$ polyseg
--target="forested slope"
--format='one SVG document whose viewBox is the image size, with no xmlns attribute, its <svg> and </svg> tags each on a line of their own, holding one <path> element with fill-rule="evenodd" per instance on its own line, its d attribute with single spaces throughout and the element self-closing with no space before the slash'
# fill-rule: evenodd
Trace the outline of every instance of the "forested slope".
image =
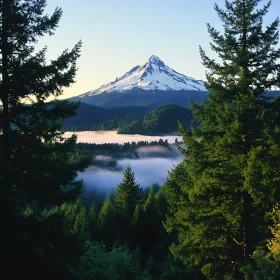
<svg viewBox="0 0 280 280">
<path fill-rule="evenodd" d="M 63 124 L 64 130 L 76 131 L 91 130 L 118 130 L 118 133 L 123 134 L 133 134 L 154 135 L 166 133 L 173 133 L 178 131 L 178 122 L 181 122 L 184 126 L 188 127 L 192 124 L 194 125 L 192 113 L 189 109 L 173 104 L 163 104 L 152 110 L 148 107 L 139 107 L 135 106 L 119 107 L 108 109 L 85 104 L 82 103 L 77 115 L 65 120 Z"/>
</svg>

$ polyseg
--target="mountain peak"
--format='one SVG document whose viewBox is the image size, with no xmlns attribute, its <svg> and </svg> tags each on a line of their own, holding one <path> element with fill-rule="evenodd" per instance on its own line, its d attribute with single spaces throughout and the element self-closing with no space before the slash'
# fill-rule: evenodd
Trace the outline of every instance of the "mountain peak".
<svg viewBox="0 0 280 280">
<path fill-rule="evenodd" d="M 164 65 L 164 62 L 158 57 L 154 55 L 151 56 L 141 64 L 139 65 L 142 66 L 149 64 L 162 65 Z"/>
<path fill-rule="evenodd" d="M 150 58 L 148 60 L 153 63 L 156 63 L 160 61 L 161 62 L 163 61 L 158 57 L 154 55 L 150 56 Z"/>
<path fill-rule="evenodd" d="M 179 73 L 174 70 L 166 65 L 160 58 L 155 55 L 151 55 L 145 62 L 134 67 L 129 71 L 122 76 L 116 79 L 112 82 L 108 84 L 104 85 L 97 89 L 86 93 L 88 96 L 104 93 L 119 92 L 123 92 L 128 91 L 134 89 L 141 89 L 147 91 L 161 90 L 162 91 L 179 91 L 183 90 L 200 91 L 206 91 L 203 81 L 197 80 Z"/>
</svg>

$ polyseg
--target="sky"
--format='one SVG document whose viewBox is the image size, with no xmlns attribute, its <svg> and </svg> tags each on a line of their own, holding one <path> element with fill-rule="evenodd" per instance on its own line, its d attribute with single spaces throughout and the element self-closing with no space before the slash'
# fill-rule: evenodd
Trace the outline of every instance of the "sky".
<svg viewBox="0 0 280 280">
<path fill-rule="evenodd" d="M 47 59 L 51 60 L 56 58 L 64 49 L 71 48 L 81 39 L 83 43 L 81 54 L 77 64 L 78 68 L 75 84 L 65 89 L 61 98 L 67 98 L 78 95 L 97 88 L 112 81 L 121 76 L 135 66 L 145 61 L 152 55 L 156 55 L 170 67 L 178 72 L 197 79 L 205 80 L 205 69 L 201 62 L 199 51 L 199 45 L 206 51 L 208 55 L 214 58 L 215 54 L 210 51 L 209 44 L 210 40 L 205 23 L 209 23 L 214 27 L 222 31 L 222 25 L 214 9 L 214 3 L 217 3 L 220 7 L 224 7 L 224 0 L 79 0 L 49 0 L 45 11 L 50 15 L 56 7 L 62 7 L 63 15 L 54 36 L 41 38 L 36 48 L 48 47 Z M 280 0 L 272 0 L 272 5 L 263 23 L 268 24 L 280 16 Z M 264 0 L 263 4 L 268 2 Z"/>
</svg>

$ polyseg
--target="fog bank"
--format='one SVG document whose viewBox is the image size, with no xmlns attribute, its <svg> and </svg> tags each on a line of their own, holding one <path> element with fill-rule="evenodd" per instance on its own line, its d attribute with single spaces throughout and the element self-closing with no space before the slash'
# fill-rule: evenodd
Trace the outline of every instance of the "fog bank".
<svg viewBox="0 0 280 280">
<path fill-rule="evenodd" d="M 137 182 L 144 188 L 148 187 L 154 184 L 162 185 L 165 181 L 168 175 L 168 172 L 182 160 L 180 153 L 174 148 L 170 149 L 163 146 L 147 146 L 143 147 L 139 147 L 136 151 L 138 158 L 132 159 L 124 159 L 118 160 L 106 155 L 96 155 L 95 160 L 98 166 L 91 165 L 83 172 L 78 174 L 77 179 L 83 179 L 83 197 L 94 197 L 99 194 L 104 194 L 113 192 L 117 187 L 118 184 L 122 181 L 124 169 L 130 164 L 135 176 Z M 183 140 L 181 136 L 169 136 L 171 135 L 161 136 L 131 135 L 117 134 L 117 131 L 85 131 L 81 132 L 75 132 L 78 142 L 102 144 L 107 143 L 114 143 L 123 144 L 126 142 L 155 141 L 159 141 L 159 139 L 168 140 L 168 143 L 175 143 L 176 137 L 179 141 Z M 115 160 L 116 164 L 113 169 L 108 168 L 108 163 Z M 72 132 L 66 132 L 64 136 L 69 137 L 74 133 Z"/>
<path fill-rule="evenodd" d="M 153 184 L 157 184 L 162 185 L 165 181 L 168 175 L 168 171 L 169 171 L 181 161 L 181 157 L 177 157 L 175 158 L 153 158 L 133 159 L 129 159 L 119 160 L 117 163 L 116 170 L 109 170 L 100 168 L 93 166 L 88 167 L 83 173 L 79 173 L 78 179 L 83 179 L 84 184 L 83 191 L 83 195 L 89 195 L 95 192 L 106 193 L 110 193 L 115 190 L 117 186 L 122 180 L 123 174 L 123 170 L 130 164 L 135 176 L 136 180 L 143 188 L 151 186 Z"/>
</svg>

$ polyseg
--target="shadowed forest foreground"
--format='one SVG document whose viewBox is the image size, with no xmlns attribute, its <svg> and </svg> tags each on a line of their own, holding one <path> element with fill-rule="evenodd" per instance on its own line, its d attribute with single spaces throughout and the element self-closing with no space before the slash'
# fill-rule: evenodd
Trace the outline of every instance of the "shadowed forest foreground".
<svg viewBox="0 0 280 280">
<path fill-rule="evenodd" d="M 167 179 L 161 187 L 154 185 L 144 189 L 138 184 L 130 165 L 125 168 L 122 180 L 114 193 L 99 201 L 94 197 L 87 199 L 80 197 L 83 182 L 77 179 L 77 173 L 85 170 L 92 160 L 90 154 L 75 151 L 76 137 L 63 138 L 62 121 L 74 115 L 80 104 L 56 100 L 63 92 L 63 88 L 72 85 L 77 70 L 76 63 L 83 45 L 79 41 L 72 49 L 63 51 L 58 58 L 48 62 L 46 58 L 46 47 L 36 53 L 35 45 L 40 37 L 53 34 L 57 27 L 63 11 L 57 7 L 51 16 L 44 13 L 46 0 L 0 0 L 0 64 L 1 90 L 0 133 L 1 259 L 0 279 L 96 279 L 100 280 L 145 279 L 207 279 L 211 280 L 230 279 L 280 279 L 280 187 L 280 98 L 268 98 L 266 91 L 280 86 L 279 18 L 265 27 L 263 21 L 272 1 L 250 0 L 225 1 L 225 9 L 215 5 L 215 9 L 222 23 L 223 33 L 207 24 L 212 48 L 219 60 L 209 58 L 200 46 L 200 52 L 203 64 L 207 71 L 207 81 L 205 85 L 209 93 L 208 100 L 199 105 L 192 102 L 191 109 L 196 122 L 189 123 L 190 127 L 178 126 L 183 139 L 183 146 L 178 148 L 182 156 L 182 161 L 170 171 Z"/>
</svg>

